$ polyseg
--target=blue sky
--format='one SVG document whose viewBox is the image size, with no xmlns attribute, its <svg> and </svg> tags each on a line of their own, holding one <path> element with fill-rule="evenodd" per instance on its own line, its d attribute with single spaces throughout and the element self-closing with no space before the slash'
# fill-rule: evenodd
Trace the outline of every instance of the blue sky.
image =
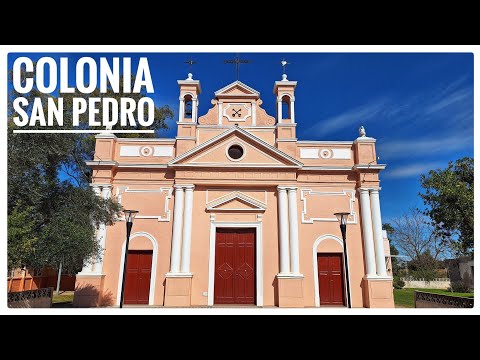
<svg viewBox="0 0 480 360">
<path fill-rule="evenodd" d="M 260 92 L 264 107 L 270 115 L 275 115 L 275 100 L 272 91 L 274 81 L 281 79 L 282 70 L 279 62 L 284 57 L 292 64 L 287 67 L 288 79 L 298 81 L 295 104 L 297 127 L 297 135 L 300 140 L 355 140 L 359 125 L 365 126 L 368 135 L 377 139 L 377 155 L 381 158 L 379 162 L 388 164 L 387 168 L 381 175 L 381 192 L 382 212 L 384 223 L 411 207 L 423 207 L 422 201 L 418 196 L 420 175 L 428 170 L 446 166 L 448 162 L 466 156 L 473 156 L 473 53 L 296 53 L 244 53 L 240 56 L 252 63 L 240 66 L 240 80 Z M 203 91 L 200 97 L 200 114 L 206 113 L 211 106 L 210 102 L 215 91 L 235 80 L 235 69 L 233 65 L 223 64 L 224 60 L 233 58 L 236 54 L 208 53 L 192 54 L 188 53 L 108 54 L 48 54 L 52 57 L 68 56 L 70 60 L 70 84 L 74 78 L 75 60 L 83 56 L 100 57 L 131 56 L 135 69 L 139 56 L 148 57 L 156 94 L 150 95 L 159 107 L 166 104 L 178 111 L 178 88 L 176 80 L 185 79 L 190 67 L 184 62 L 192 56 L 197 63 L 193 68 L 194 79 L 200 79 Z M 9 69 L 17 56 L 26 55 L 34 60 L 47 54 L 9 54 Z M 174 137 L 176 133 L 175 119 L 169 122 L 170 129 L 162 133 L 161 137 Z"/>
</svg>

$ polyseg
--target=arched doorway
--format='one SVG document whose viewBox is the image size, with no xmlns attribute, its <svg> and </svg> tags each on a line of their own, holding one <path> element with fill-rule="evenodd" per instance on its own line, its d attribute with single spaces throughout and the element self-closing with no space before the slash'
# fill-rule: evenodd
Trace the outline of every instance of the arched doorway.
<svg viewBox="0 0 480 360">
<path fill-rule="evenodd" d="M 315 307 L 326 306 L 346 306 L 346 290 L 345 267 L 343 249 L 343 243 L 341 239 L 334 235 L 328 234 L 320 237 L 313 243 L 313 256 L 312 260 L 313 264 L 315 296 Z"/>
<path fill-rule="evenodd" d="M 153 305 L 155 292 L 156 268 L 158 252 L 158 247 L 156 239 L 148 233 L 144 232 L 135 232 L 130 238 L 127 266 L 127 275 L 125 281 L 124 304 L 129 305 Z M 122 248 L 121 256 L 117 297 L 117 306 L 120 302 L 121 283 L 123 277 L 125 242 Z"/>
</svg>

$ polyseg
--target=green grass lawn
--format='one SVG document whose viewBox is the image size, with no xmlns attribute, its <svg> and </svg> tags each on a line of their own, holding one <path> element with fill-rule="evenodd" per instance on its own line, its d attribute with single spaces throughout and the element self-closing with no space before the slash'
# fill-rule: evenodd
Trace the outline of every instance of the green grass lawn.
<svg viewBox="0 0 480 360">
<path fill-rule="evenodd" d="M 63 293 L 61 293 L 58 295 L 57 296 L 55 291 L 53 296 L 52 303 L 53 304 L 68 304 L 73 303 L 73 299 L 74 295 L 73 292 Z"/>
<path fill-rule="evenodd" d="M 444 290 L 434 289 L 423 289 L 407 288 L 402 289 L 394 289 L 394 296 L 395 306 L 398 307 L 410 308 L 414 308 L 414 292 L 415 290 L 445 295 L 474 298 L 473 293 L 457 293 Z"/>
</svg>

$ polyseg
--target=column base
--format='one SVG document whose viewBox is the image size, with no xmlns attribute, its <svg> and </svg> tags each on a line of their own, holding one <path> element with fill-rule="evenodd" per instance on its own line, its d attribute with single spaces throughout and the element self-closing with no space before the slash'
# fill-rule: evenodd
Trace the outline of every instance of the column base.
<svg viewBox="0 0 480 360">
<path fill-rule="evenodd" d="M 166 277 L 164 306 L 167 307 L 187 307 L 191 306 L 191 283 L 193 274 L 189 273 L 168 273 L 164 276 Z"/>
<path fill-rule="evenodd" d="M 299 274 L 298 275 L 288 274 L 277 274 L 278 296 L 278 306 L 288 308 L 304 308 L 303 282 L 303 275 Z"/>
<path fill-rule="evenodd" d="M 395 308 L 393 294 L 393 279 L 388 277 L 364 277 L 362 283 L 365 307 L 370 308 Z"/>
<path fill-rule="evenodd" d="M 78 273 L 76 277 L 75 289 L 73 303 L 73 307 L 84 308 L 106 306 L 113 306 L 113 300 L 111 296 L 105 295 L 103 289 L 105 274 L 87 273 Z"/>
</svg>

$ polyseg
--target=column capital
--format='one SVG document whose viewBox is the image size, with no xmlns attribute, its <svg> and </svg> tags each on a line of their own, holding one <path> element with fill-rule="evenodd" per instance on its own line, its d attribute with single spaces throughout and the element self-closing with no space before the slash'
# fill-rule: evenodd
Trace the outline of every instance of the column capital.
<svg viewBox="0 0 480 360">
<path fill-rule="evenodd" d="M 111 184 L 92 183 L 91 182 L 90 186 L 95 189 L 96 188 L 112 188 L 113 185 Z"/>
<path fill-rule="evenodd" d="M 368 188 L 357 188 L 357 191 L 360 193 L 370 193 L 368 192 L 372 189 Z"/>
<path fill-rule="evenodd" d="M 178 190 L 178 189 L 193 190 L 195 187 L 195 185 L 191 184 L 175 184 L 173 187 Z"/>
<path fill-rule="evenodd" d="M 287 189 L 289 191 L 295 191 L 299 188 L 296 186 L 288 186 Z"/>
<path fill-rule="evenodd" d="M 380 187 L 378 188 L 371 188 L 370 191 L 372 193 L 380 193 L 378 192 L 382 189 Z"/>
<path fill-rule="evenodd" d="M 280 191 L 285 191 L 289 188 L 286 186 L 277 186 L 277 190 Z"/>
</svg>

